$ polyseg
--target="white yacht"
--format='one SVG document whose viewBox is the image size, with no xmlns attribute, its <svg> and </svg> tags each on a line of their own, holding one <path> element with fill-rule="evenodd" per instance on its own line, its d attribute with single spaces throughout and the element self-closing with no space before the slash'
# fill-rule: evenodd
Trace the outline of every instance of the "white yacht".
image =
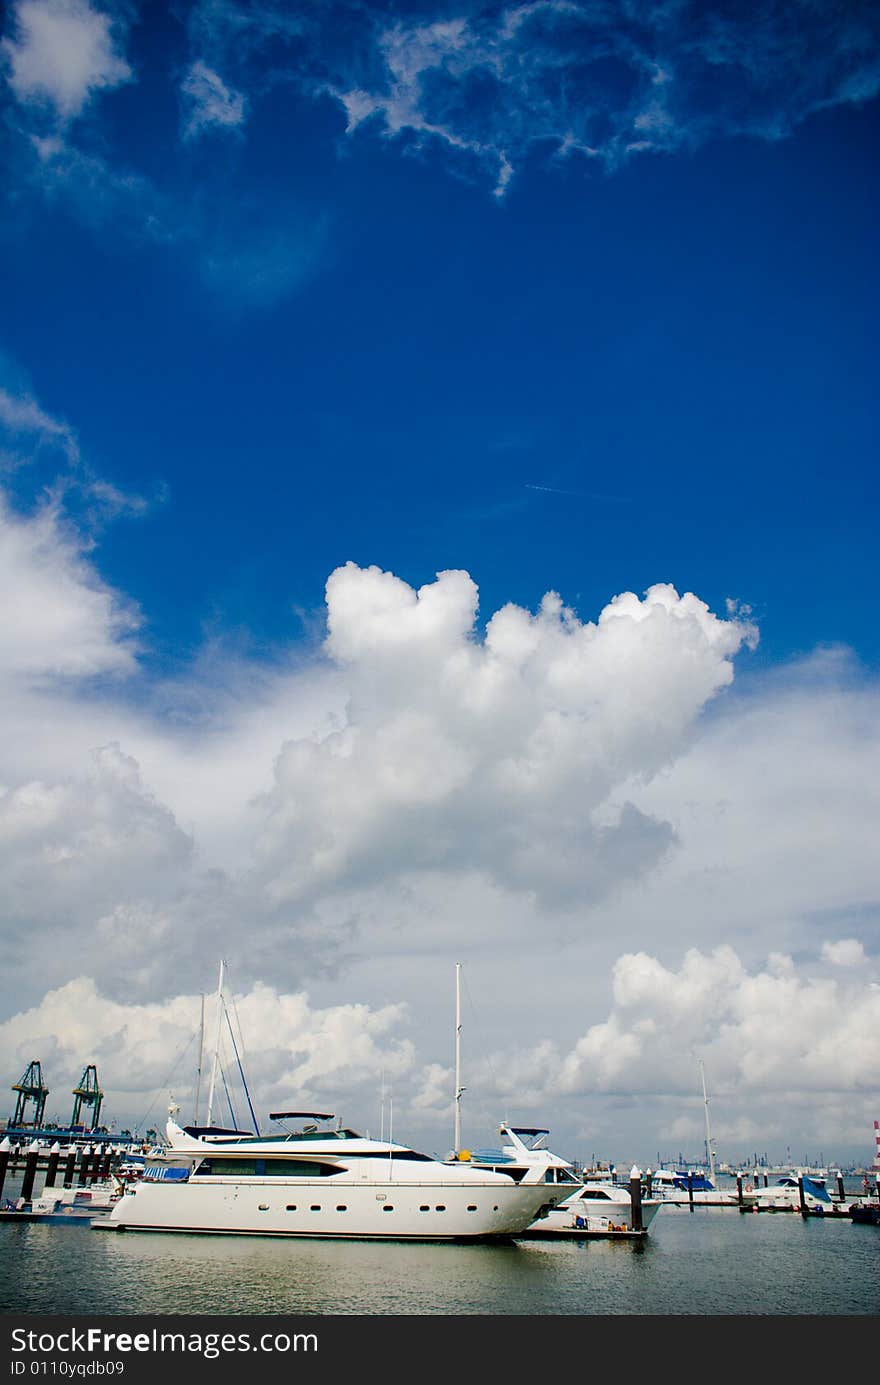
<svg viewBox="0 0 880 1385">
<path fill-rule="evenodd" d="M 324 1113 L 278 1112 L 271 1119 L 303 1121 L 299 1128 L 279 1134 L 205 1138 L 189 1133 L 170 1118 L 166 1127 L 169 1159 L 146 1169 L 142 1178 L 128 1187 L 107 1218 L 94 1225 L 102 1229 L 340 1238 L 449 1241 L 510 1237 L 524 1230 L 570 1192 L 570 1185 L 528 1178 L 518 1181 L 511 1172 L 444 1162 L 397 1143 L 363 1137 L 353 1130 L 330 1124 L 335 1118 Z"/>
</svg>

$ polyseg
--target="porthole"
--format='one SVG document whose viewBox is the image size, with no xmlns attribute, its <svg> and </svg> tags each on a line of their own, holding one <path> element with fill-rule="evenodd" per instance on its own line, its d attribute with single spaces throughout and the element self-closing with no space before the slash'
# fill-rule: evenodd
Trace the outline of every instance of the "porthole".
<svg viewBox="0 0 880 1385">
<path fill-rule="evenodd" d="M 421 1205 L 419 1209 L 421 1213 L 422 1212 L 428 1212 L 430 1209 L 429 1205 Z"/>
<path fill-rule="evenodd" d="M 347 1212 L 347 1205 L 337 1205 L 336 1209 L 338 1213 L 339 1212 Z"/>
<path fill-rule="evenodd" d="M 296 1211 L 298 1207 L 294 1204 L 289 1204 L 285 1207 L 287 1211 Z"/>
<path fill-rule="evenodd" d="M 446 1209 L 445 1205 L 436 1205 L 435 1210 L 438 1212 L 444 1212 Z"/>
<path fill-rule="evenodd" d="M 384 1212 L 393 1212 L 394 1208 L 392 1204 L 386 1204 L 380 1209 Z"/>
<path fill-rule="evenodd" d="M 320 1205 L 312 1204 L 310 1210 L 314 1212 L 318 1212 L 322 1210 Z"/>
<path fill-rule="evenodd" d="M 258 1210 L 265 1211 L 269 1210 L 269 1204 L 258 1204 Z"/>
<path fill-rule="evenodd" d="M 468 1205 L 467 1210 L 469 1212 L 477 1212 L 477 1205 L 473 1204 L 472 1205 Z"/>
</svg>

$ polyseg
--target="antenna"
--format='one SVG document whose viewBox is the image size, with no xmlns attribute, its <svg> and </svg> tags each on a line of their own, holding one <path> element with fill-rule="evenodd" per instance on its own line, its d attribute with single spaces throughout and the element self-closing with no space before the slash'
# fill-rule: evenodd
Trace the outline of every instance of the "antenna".
<svg viewBox="0 0 880 1385">
<path fill-rule="evenodd" d="M 455 1091 L 454 1114 L 454 1150 L 457 1157 L 461 1146 L 461 1095 L 465 1089 L 461 1084 L 461 1008 L 460 993 L 461 963 L 456 963 L 456 1016 L 455 1039 Z"/>
<path fill-rule="evenodd" d="M 393 1094 L 389 1091 L 389 1181 L 393 1176 Z"/>
</svg>

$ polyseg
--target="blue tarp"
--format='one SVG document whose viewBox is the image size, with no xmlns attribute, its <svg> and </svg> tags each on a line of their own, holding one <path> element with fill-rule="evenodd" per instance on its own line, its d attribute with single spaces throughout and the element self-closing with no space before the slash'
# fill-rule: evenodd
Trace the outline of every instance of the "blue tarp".
<svg viewBox="0 0 880 1385">
<path fill-rule="evenodd" d="M 803 1176 L 803 1183 L 804 1190 L 823 1202 L 831 1202 L 830 1196 L 824 1184 L 807 1176 Z"/>
<path fill-rule="evenodd" d="M 693 1191 L 715 1191 L 714 1185 L 706 1176 L 702 1174 L 695 1173 L 691 1175 L 692 1182 L 691 1184 Z M 685 1171 L 677 1171 L 675 1180 L 676 1186 L 685 1191 L 688 1191 L 688 1173 Z"/>
<path fill-rule="evenodd" d="M 169 1166 L 150 1166 L 144 1169 L 143 1180 L 148 1181 L 182 1182 L 188 1180 L 190 1173 L 189 1168 Z"/>
</svg>

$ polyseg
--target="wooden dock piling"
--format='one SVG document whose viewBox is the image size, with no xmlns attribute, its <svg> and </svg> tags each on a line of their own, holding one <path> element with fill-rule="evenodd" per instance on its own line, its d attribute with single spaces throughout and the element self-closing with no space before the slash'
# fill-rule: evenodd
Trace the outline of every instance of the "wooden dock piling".
<svg viewBox="0 0 880 1385">
<path fill-rule="evenodd" d="M 49 1157 L 44 1185 L 45 1188 L 53 1188 L 55 1184 L 60 1157 L 60 1149 L 57 1144 L 51 1148 Z"/>
<path fill-rule="evenodd" d="M 27 1151 L 20 1196 L 26 1203 L 31 1199 L 35 1182 L 39 1157 L 39 1148 L 33 1144 Z"/>
<path fill-rule="evenodd" d="M 643 1229 L 642 1206 L 641 1174 L 639 1168 L 634 1165 L 631 1170 L 630 1181 L 631 1205 L 631 1231 L 640 1233 Z"/>
</svg>

